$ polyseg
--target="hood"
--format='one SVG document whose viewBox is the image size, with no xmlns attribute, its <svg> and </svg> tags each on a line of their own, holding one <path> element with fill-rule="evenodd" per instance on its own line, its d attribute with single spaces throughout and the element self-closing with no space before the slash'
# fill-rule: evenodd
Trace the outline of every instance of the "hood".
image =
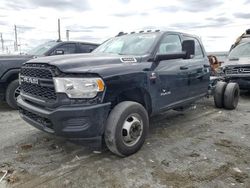
<svg viewBox="0 0 250 188">
<path fill-rule="evenodd" d="M 250 66 L 250 56 L 249 58 L 243 57 L 245 58 L 238 58 L 230 59 L 228 58 L 222 66 L 225 67 L 230 67 L 228 66 L 232 67 L 245 66 Z"/>
<path fill-rule="evenodd" d="M 33 58 L 33 56 L 27 55 L 0 55 L 0 77 L 4 76 L 2 75 L 4 74 L 8 71 L 12 69 L 14 69 L 19 70 L 24 62 L 26 62 L 31 59 Z"/>
<path fill-rule="evenodd" d="M 31 55 L 0 55 L 0 61 L 4 61 L 8 60 L 6 61 L 21 60 L 26 60 L 26 61 L 34 57 Z"/>
<path fill-rule="evenodd" d="M 95 53 L 89 53 L 87 54 L 74 54 L 58 56 L 54 56 L 38 58 L 30 60 L 28 63 L 44 63 L 55 66 L 61 71 L 65 73 L 96 73 L 105 76 L 116 73 L 117 74 L 118 74 L 122 71 L 123 72 L 135 70 L 135 66 L 141 64 L 142 56 L 120 55 L 113 54 Z M 146 57 L 145 55 L 144 58 Z"/>
</svg>

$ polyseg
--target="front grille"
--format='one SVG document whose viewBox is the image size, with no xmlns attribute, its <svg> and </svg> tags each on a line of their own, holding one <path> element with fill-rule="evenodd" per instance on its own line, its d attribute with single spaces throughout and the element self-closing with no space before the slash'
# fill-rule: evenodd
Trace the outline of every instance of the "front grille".
<svg viewBox="0 0 250 188">
<path fill-rule="evenodd" d="M 19 111 L 22 115 L 34 121 L 39 123 L 40 124 L 45 128 L 45 127 L 53 130 L 53 125 L 51 121 L 49 119 L 45 118 L 39 116 L 24 109 L 20 108 Z"/>
<path fill-rule="evenodd" d="M 249 74 L 250 72 L 250 68 L 248 67 L 235 67 L 237 68 L 227 69 L 226 68 L 225 73 L 228 74 Z"/>
<path fill-rule="evenodd" d="M 53 72 L 55 69 L 54 67 L 44 64 L 26 64 L 21 68 L 20 75 L 26 77 L 35 78 L 39 79 L 38 84 L 23 82 L 21 82 L 21 91 L 28 95 L 44 100 L 51 100 L 55 101 L 57 97 L 56 94 L 54 87 L 53 80 Z"/>
<path fill-rule="evenodd" d="M 45 87 L 38 85 L 36 85 L 28 83 L 22 83 L 21 86 L 22 91 L 27 94 L 31 94 L 31 95 L 44 99 L 42 98 L 46 99 L 51 100 L 56 100 L 56 94 L 54 88 L 49 87 Z"/>
<path fill-rule="evenodd" d="M 52 79 L 52 75 L 50 71 L 46 69 L 42 69 L 27 67 L 23 67 L 21 70 L 21 75 L 26 76 L 39 78 Z"/>
</svg>

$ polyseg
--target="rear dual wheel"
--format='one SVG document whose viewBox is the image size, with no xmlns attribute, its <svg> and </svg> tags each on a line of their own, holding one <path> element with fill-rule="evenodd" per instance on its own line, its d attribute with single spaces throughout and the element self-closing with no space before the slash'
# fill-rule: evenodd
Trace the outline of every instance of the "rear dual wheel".
<svg viewBox="0 0 250 188">
<path fill-rule="evenodd" d="M 216 85 L 214 93 L 214 102 L 216 107 L 219 108 L 223 108 L 227 109 L 232 110 L 236 108 L 238 104 L 240 93 L 239 85 L 236 83 L 228 83 L 228 84 L 225 82 L 218 82 Z"/>
</svg>

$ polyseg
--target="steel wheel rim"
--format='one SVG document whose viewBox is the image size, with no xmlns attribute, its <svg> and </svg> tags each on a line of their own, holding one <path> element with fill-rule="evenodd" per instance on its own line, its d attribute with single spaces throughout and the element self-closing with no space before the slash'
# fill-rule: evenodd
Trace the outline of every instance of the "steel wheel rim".
<svg viewBox="0 0 250 188">
<path fill-rule="evenodd" d="M 141 116 L 137 114 L 130 114 L 125 120 L 123 124 L 121 132 L 122 138 L 122 140 L 125 145 L 130 147 L 136 145 L 139 141 L 142 136 L 143 128 L 143 122 Z"/>
</svg>

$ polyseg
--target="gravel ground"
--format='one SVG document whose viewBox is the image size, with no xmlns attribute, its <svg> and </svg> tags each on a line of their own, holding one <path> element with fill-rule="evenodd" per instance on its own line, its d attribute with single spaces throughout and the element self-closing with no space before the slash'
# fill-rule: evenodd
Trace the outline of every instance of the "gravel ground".
<svg viewBox="0 0 250 188">
<path fill-rule="evenodd" d="M 243 93 L 237 110 L 231 111 L 214 108 L 212 99 L 204 99 L 198 102 L 191 108 L 182 112 L 170 111 L 151 118 L 150 127 L 150 133 L 143 148 L 137 153 L 127 158 L 120 158 L 106 150 L 101 153 L 95 153 L 87 147 L 71 143 L 64 139 L 54 137 L 35 129 L 21 120 L 17 111 L 12 110 L 5 104 L 0 104 L 0 180 L 6 170 L 8 174 L 0 184 L 0 188 L 5 187 L 74 187 L 139 187 L 143 188 L 156 187 L 171 187 L 175 188 L 196 187 L 208 188 L 217 187 L 221 188 L 225 187 L 250 188 L 250 93 Z"/>
</svg>

